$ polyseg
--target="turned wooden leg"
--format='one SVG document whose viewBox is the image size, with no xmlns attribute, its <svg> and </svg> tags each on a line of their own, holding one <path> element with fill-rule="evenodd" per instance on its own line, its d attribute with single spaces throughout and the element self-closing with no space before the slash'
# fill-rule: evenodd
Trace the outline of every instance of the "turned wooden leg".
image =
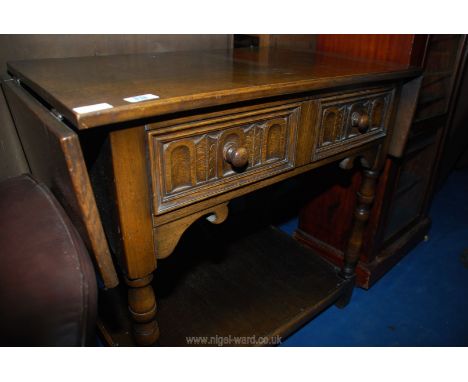
<svg viewBox="0 0 468 382">
<path fill-rule="evenodd" d="M 366 224 L 369 218 L 370 210 L 374 199 L 375 193 L 376 183 L 379 173 L 378 171 L 365 169 L 363 172 L 363 177 L 360 189 L 357 193 L 357 200 L 352 227 L 350 236 L 344 256 L 344 264 L 340 274 L 349 282 L 349 286 L 336 305 L 339 307 L 343 307 L 347 305 L 351 298 L 355 281 L 355 269 L 358 262 L 363 240 L 363 235 Z"/>
<path fill-rule="evenodd" d="M 151 274 L 143 278 L 137 279 L 125 279 L 126 283 L 128 286 L 128 304 L 130 313 L 133 323 L 133 333 L 137 344 L 141 346 L 147 346 L 155 344 L 159 337 L 159 328 L 156 319 L 156 301 L 154 292 L 151 283 L 154 275 Z"/>
</svg>

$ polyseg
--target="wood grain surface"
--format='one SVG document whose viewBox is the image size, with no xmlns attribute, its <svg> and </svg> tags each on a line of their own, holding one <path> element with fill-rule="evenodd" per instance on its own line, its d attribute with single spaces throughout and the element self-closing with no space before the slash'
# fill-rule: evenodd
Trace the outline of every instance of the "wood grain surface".
<svg viewBox="0 0 468 382">
<path fill-rule="evenodd" d="M 346 58 L 282 49 L 242 49 L 200 52 L 176 52 L 140 55 L 125 55 L 101 57 L 90 57 L 20 61 L 8 63 L 8 71 L 23 82 L 80 129 L 150 117 L 162 114 L 260 98 L 316 90 L 328 87 L 344 86 L 358 83 L 362 85 L 374 81 L 404 78 L 411 74 L 405 65 L 397 64 L 378 63 L 371 60 L 351 60 Z M 114 108 L 81 114 L 74 112 L 74 108 L 107 102 Z M 160 98 L 137 103 L 127 103 L 124 98 L 152 93 Z"/>
</svg>

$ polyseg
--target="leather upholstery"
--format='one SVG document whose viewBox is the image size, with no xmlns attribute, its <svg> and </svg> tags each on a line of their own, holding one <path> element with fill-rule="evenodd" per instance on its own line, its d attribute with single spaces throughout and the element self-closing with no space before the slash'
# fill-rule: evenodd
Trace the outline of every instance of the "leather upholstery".
<svg viewBox="0 0 468 382">
<path fill-rule="evenodd" d="M 95 273 L 88 253 L 80 237 L 62 208 L 47 188 L 34 180 L 27 174 L 0 182 L 0 345 L 21 346 L 77 346 L 93 343 L 97 304 L 97 289 Z"/>
</svg>

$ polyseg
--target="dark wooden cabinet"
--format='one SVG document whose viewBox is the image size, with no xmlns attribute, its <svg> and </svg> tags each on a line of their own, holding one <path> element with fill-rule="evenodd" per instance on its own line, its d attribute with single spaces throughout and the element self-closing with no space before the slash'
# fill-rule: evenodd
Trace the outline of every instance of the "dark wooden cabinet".
<svg viewBox="0 0 468 382">
<path fill-rule="evenodd" d="M 462 35 L 319 35 L 316 42 L 317 50 L 419 66 L 424 67 L 424 74 L 408 140 L 402 157 L 398 159 L 389 158 L 378 183 L 376 197 L 367 228 L 357 270 L 359 287 L 368 288 L 375 282 L 412 248 L 427 235 L 430 225 L 428 211 L 432 197 L 434 181 L 453 104 L 458 90 L 459 78 L 464 66 L 466 46 L 466 37 Z M 347 224 L 352 218 L 356 192 L 360 183 L 359 171 L 344 176 L 331 169 L 323 168 L 321 176 L 330 185 L 322 188 L 301 211 L 296 238 L 314 248 L 324 257 L 336 264 L 342 264 L 343 252 L 346 247 Z"/>
</svg>

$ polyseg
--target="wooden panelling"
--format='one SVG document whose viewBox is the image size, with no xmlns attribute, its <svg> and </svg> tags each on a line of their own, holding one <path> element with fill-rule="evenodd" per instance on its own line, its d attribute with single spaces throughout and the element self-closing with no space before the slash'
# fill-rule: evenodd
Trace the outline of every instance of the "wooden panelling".
<svg viewBox="0 0 468 382">
<path fill-rule="evenodd" d="M 403 154 L 412 124 L 421 85 L 423 76 L 419 77 L 406 83 L 402 89 L 402 95 L 400 99 L 400 103 L 398 106 L 398 114 L 396 115 L 395 126 L 395 131 L 392 137 L 389 149 L 389 155 L 398 158 L 402 156 Z"/>
<path fill-rule="evenodd" d="M 319 51 L 341 54 L 351 57 L 358 57 L 409 65 L 411 62 L 411 55 L 413 48 L 413 42 L 416 35 L 372 35 L 368 34 L 354 35 L 318 35 L 316 41 L 316 50 Z"/>
<path fill-rule="evenodd" d="M 422 83 L 415 116 L 415 122 L 445 114 L 448 110 L 449 102 L 456 75 L 456 68 L 460 59 L 461 49 L 460 49 L 464 39 L 461 35 L 432 35 L 429 40 L 425 60 L 425 71 Z"/>
<path fill-rule="evenodd" d="M 393 194 L 385 229 L 383 240 L 387 241 L 413 223 L 421 214 L 422 208 L 425 202 L 427 187 L 434 169 L 436 153 L 440 140 L 436 133 L 432 132 L 416 138 L 409 141 L 405 156 L 399 168 L 399 174 L 395 181 L 395 193 Z"/>
<path fill-rule="evenodd" d="M 283 48 L 293 49 L 312 50 L 315 45 L 316 35 L 306 34 L 251 34 L 245 35 L 234 35 L 234 47 L 260 47 Z"/>
<path fill-rule="evenodd" d="M 465 150 L 465 156 L 463 157 L 466 163 L 466 156 L 468 145 L 468 130 L 467 126 L 468 118 L 468 108 L 465 107 L 468 96 L 468 65 L 466 65 L 468 58 L 467 42 L 465 37 L 464 43 L 465 47 L 462 60 L 462 69 L 459 73 L 457 81 L 459 86 L 455 100 L 451 106 L 451 116 L 441 159 L 436 187 L 439 187 L 447 178 L 450 172 L 455 166 L 457 160 L 461 160 L 460 156 Z"/>
</svg>

